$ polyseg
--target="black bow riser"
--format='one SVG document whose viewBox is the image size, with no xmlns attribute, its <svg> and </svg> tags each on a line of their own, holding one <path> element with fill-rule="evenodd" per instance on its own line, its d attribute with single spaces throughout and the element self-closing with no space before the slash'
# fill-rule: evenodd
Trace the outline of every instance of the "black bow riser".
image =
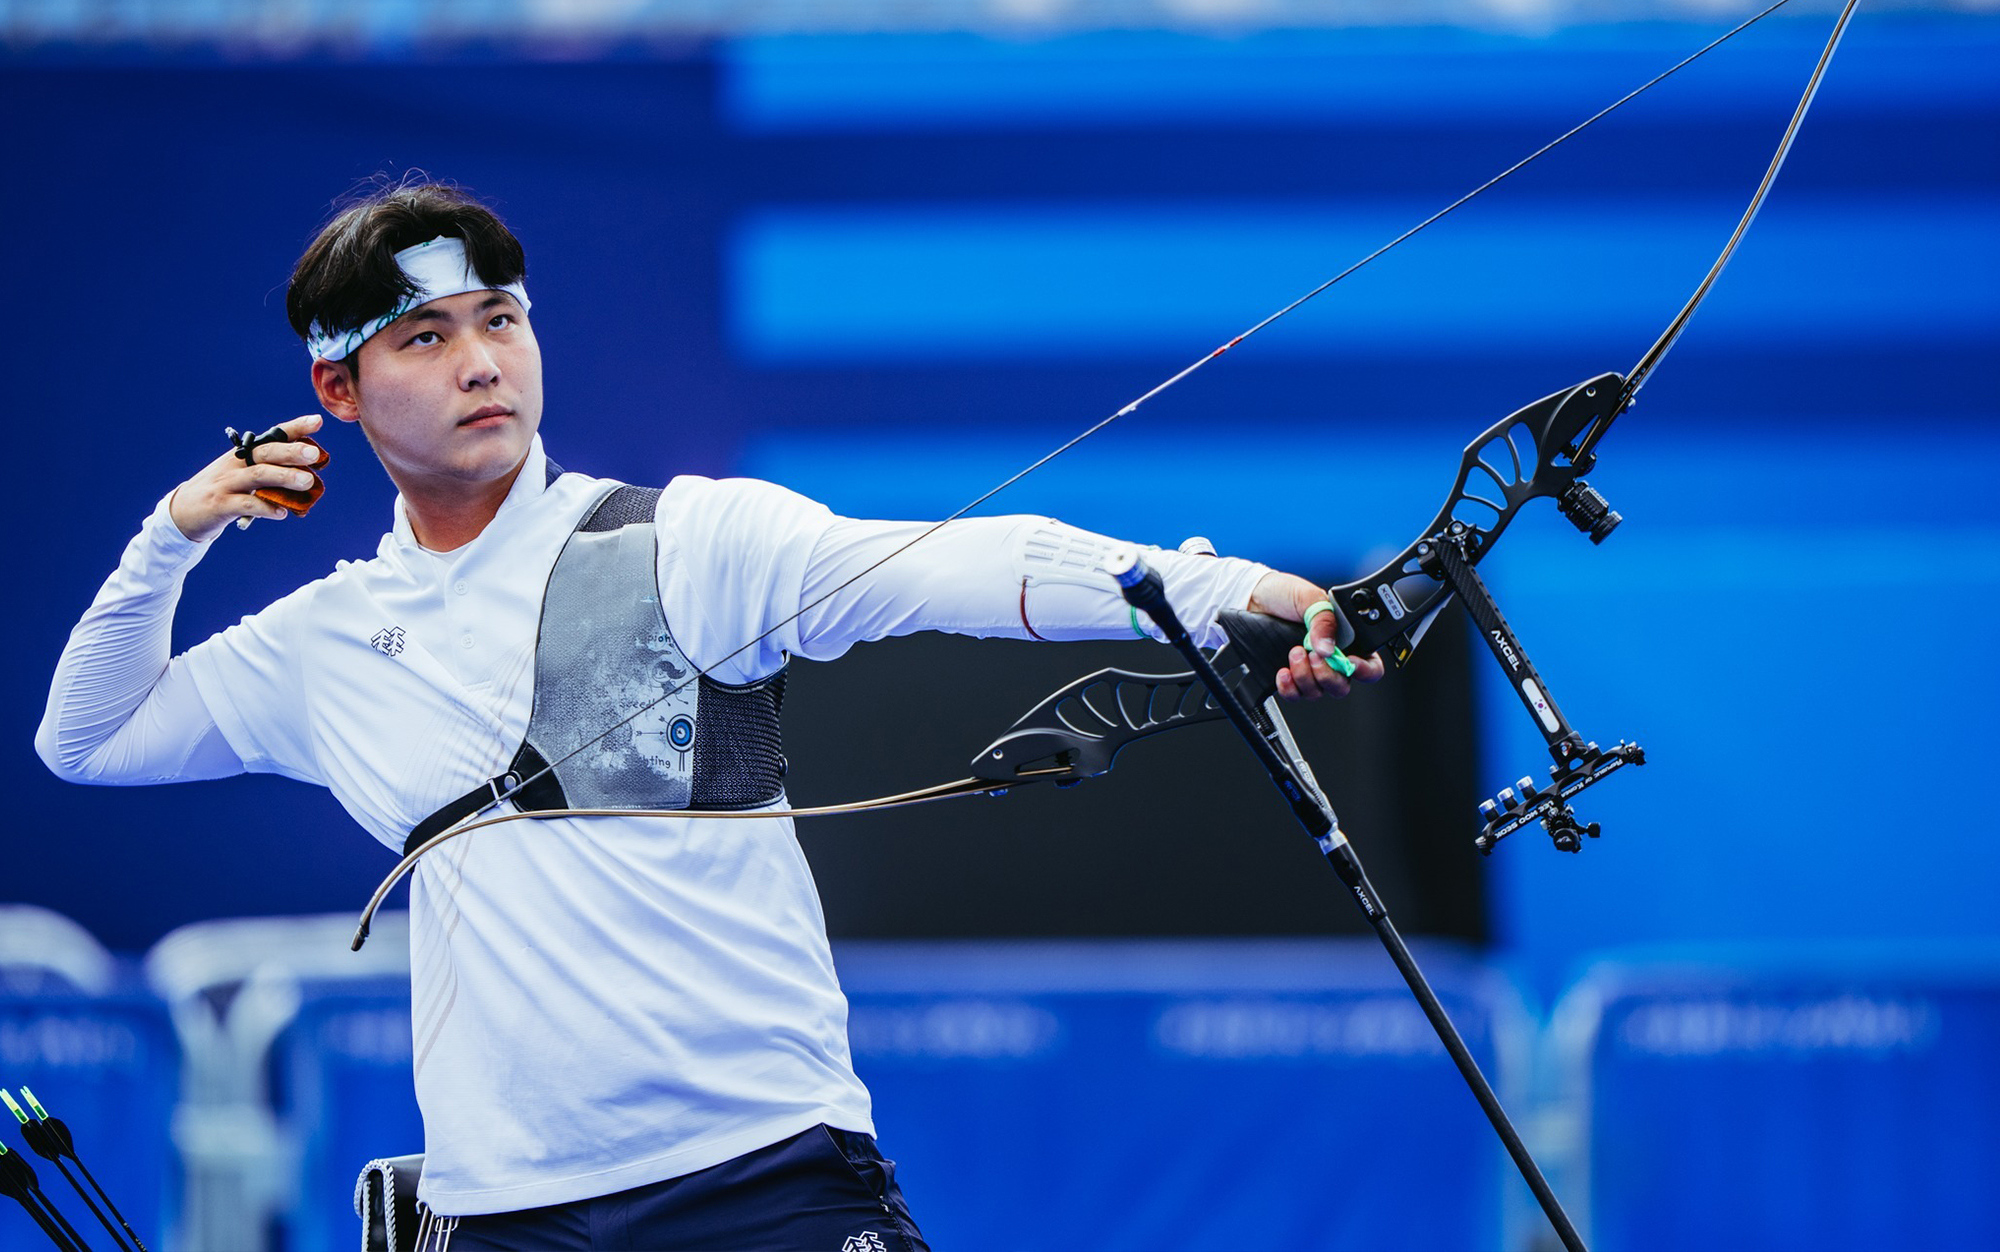
<svg viewBox="0 0 2000 1252">
<path fill-rule="evenodd" d="M 1407 664 L 1428 625 L 1450 597 L 1450 586 L 1428 571 L 1419 548 L 1443 538 L 1458 537 L 1469 562 L 1476 565 L 1529 499 L 1554 497 L 1565 517 L 1600 544 L 1621 519 L 1581 477 L 1596 461 L 1591 447 L 1629 402 L 1624 377 L 1607 373 L 1540 399 L 1494 424 L 1466 446 L 1454 486 L 1438 514 L 1415 541 L 1376 572 L 1329 590 L 1340 619 L 1336 643 L 1349 655 L 1379 654 L 1394 668 Z"/>
</svg>

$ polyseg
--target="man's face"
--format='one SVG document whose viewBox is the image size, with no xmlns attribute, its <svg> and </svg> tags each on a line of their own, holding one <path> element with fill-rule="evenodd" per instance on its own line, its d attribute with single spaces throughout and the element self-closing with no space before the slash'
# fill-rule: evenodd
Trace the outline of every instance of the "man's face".
<svg viewBox="0 0 2000 1252">
<path fill-rule="evenodd" d="M 376 334 L 357 351 L 360 385 L 321 391 L 335 417 L 358 420 L 378 456 L 405 494 L 431 486 L 449 492 L 466 485 L 491 482 L 513 472 L 524 460 L 543 411 L 540 349 L 522 308 L 510 294 L 477 290 L 421 305 Z"/>
</svg>

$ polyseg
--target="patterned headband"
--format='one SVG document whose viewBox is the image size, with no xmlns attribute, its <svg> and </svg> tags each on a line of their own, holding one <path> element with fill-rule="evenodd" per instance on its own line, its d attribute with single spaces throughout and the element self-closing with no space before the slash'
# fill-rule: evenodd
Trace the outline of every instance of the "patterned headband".
<svg viewBox="0 0 2000 1252">
<path fill-rule="evenodd" d="M 346 358 L 382 329 L 416 307 L 451 296 L 485 290 L 498 290 L 512 295 L 526 312 L 531 305 L 521 281 L 501 286 L 485 282 L 471 267 L 462 238 L 440 237 L 396 252 L 394 260 L 419 291 L 402 299 L 391 311 L 346 332 L 329 333 L 314 323 L 306 345 L 312 358 L 338 361 Z"/>
</svg>

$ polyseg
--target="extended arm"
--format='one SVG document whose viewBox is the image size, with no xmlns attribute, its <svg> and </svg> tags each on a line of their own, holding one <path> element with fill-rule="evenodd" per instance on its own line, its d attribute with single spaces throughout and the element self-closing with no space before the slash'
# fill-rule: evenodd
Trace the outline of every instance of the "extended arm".
<svg viewBox="0 0 2000 1252">
<path fill-rule="evenodd" d="M 1049 518 L 1015 516 L 954 521 L 912 551 L 884 560 L 926 528 L 921 524 L 836 519 L 822 535 L 807 567 L 801 604 L 811 606 L 800 619 L 800 655 L 816 658 L 837 655 L 853 642 L 926 630 L 995 637 L 1059 640 L 1133 638 L 1136 620 L 1101 564 L 1115 541 Z M 1306 580 L 1244 560 L 1158 551 L 1148 557 L 1164 577 L 1172 602 L 1184 606 L 1189 629 L 1204 647 L 1224 642 L 1215 615 L 1224 608 L 1247 608 L 1297 621 L 1324 592 Z M 1299 648 L 1277 683 L 1285 698 L 1347 694 L 1347 681 Z M 1333 618 L 1327 614 L 1314 623 L 1321 655 L 1332 649 Z M 1380 662 L 1369 659 L 1356 674 L 1365 681 L 1381 676 Z"/>
<path fill-rule="evenodd" d="M 1135 638 L 1133 616 L 1100 564 L 1115 541 L 1044 517 L 1004 516 L 954 521 L 906 552 L 896 552 L 927 528 L 926 524 L 836 519 L 821 536 L 805 569 L 799 637 L 801 654 L 815 659 L 838 654 L 856 642 L 928 630 L 988 637 L 1055 640 Z M 1187 603 L 1191 630 L 1206 644 L 1220 644 L 1213 617 L 1221 607 L 1245 607 L 1254 584 L 1268 571 L 1252 562 L 1162 552 L 1154 554 L 1179 603 Z"/>
</svg>

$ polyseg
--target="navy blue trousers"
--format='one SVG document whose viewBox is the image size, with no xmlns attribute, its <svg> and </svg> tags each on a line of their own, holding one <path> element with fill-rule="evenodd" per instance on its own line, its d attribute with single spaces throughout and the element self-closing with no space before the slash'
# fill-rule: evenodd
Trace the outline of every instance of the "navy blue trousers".
<svg viewBox="0 0 2000 1252">
<path fill-rule="evenodd" d="M 487 1252 L 491 1250 L 711 1252 L 929 1252 L 894 1178 L 894 1163 L 882 1157 L 871 1136 L 820 1125 L 782 1141 L 696 1173 L 592 1199 L 508 1213 L 462 1217 L 449 1236 L 448 1252 Z"/>
</svg>

